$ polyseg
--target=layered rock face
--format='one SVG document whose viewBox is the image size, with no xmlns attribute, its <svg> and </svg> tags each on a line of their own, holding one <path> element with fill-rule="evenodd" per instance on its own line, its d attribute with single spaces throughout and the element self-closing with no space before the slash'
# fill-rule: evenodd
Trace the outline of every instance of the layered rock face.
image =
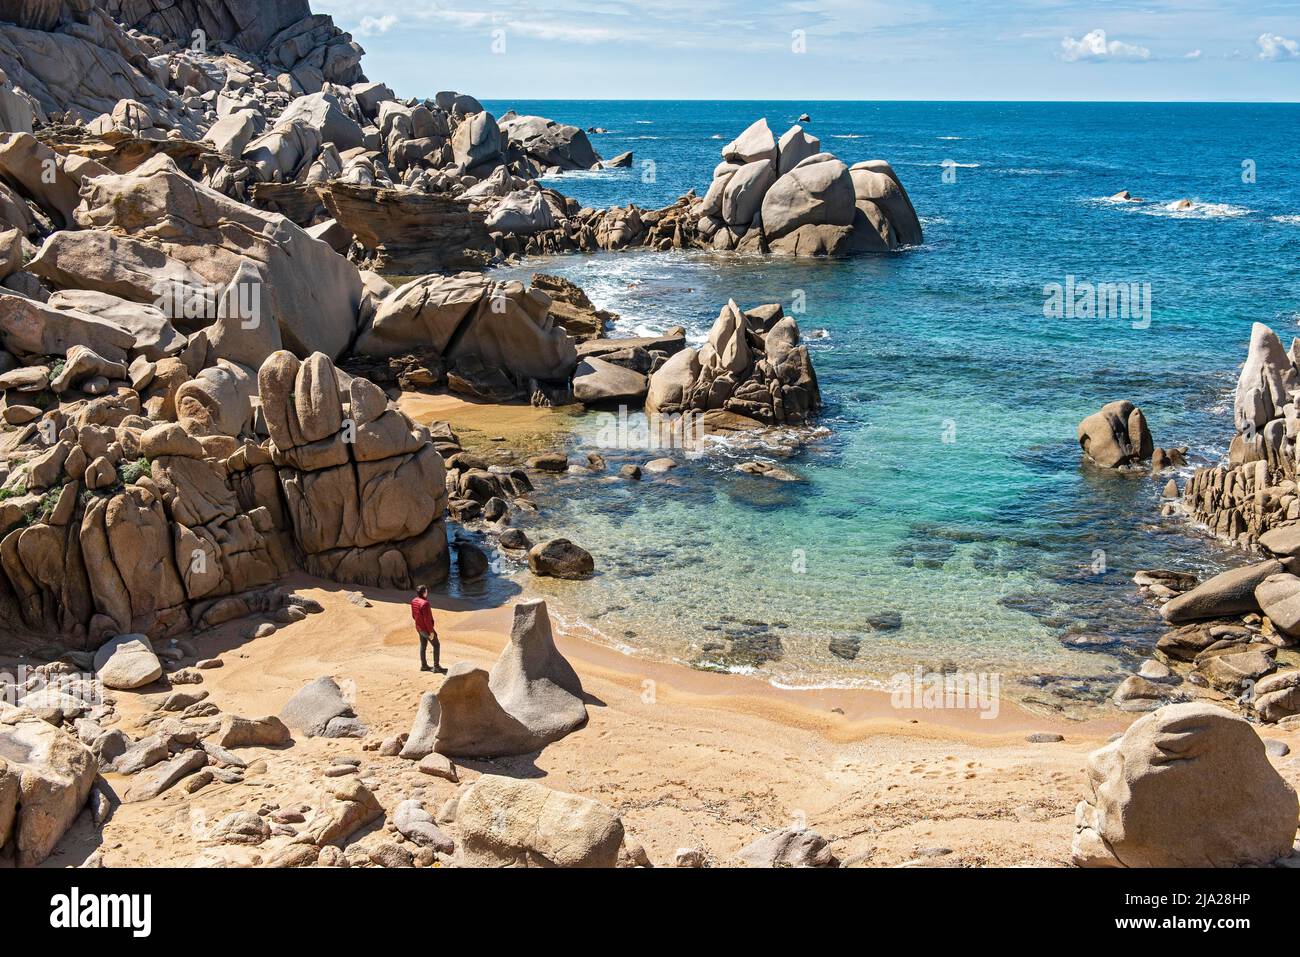
<svg viewBox="0 0 1300 957">
<path fill-rule="evenodd" d="M 673 355 L 650 377 L 645 409 L 650 413 L 671 414 L 690 412 L 726 411 L 758 425 L 803 424 L 821 408 L 820 394 L 807 346 L 802 344 L 797 324 L 774 303 L 745 312 L 730 300 L 711 329 L 708 342 L 700 349 L 686 349 Z"/>
<path fill-rule="evenodd" d="M 319 352 L 302 361 L 284 351 L 274 353 L 256 374 L 232 361 L 203 371 L 211 377 L 164 386 L 176 395 L 168 406 L 118 381 L 98 398 L 79 398 L 60 404 L 6 437 L 6 497 L 0 507 L 0 601 L 6 621 L 67 647 L 93 649 L 115 634 L 171 636 L 280 606 L 284 597 L 270 586 L 295 566 L 336 580 L 399 587 L 442 580 L 447 573 L 445 469 L 428 433 L 391 408 L 384 393 L 366 380 L 347 377 Z M 219 415 L 240 423 L 230 435 L 215 430 L 205 402 L 216 403 Z"/>
<path fill-rule="evenodd" d="M 339 581 L 367 581 L 387 587 L 408 587 L 417 582 L 440 582 L 447 576 L 448 558 L 444 521 L 447 504 L 445 467 L 426 430 L 389 405 L 386 394 L 367 380 L 345 377 L 320 353 L 301 362 L 288 351 L 270 355 L 258 374 L 259 391 L 270 442 L 270 458 L 277 471 L 286 515 L 305 568 L 313 574 Z M 256 489 L 256 479 L 250 475 L 248 487 Z"/>
<path fill-rule="evenodd" d="M 472 360 L 475 368 L 500 369 L 517 383 L 529 380 L 567 380 L 577 363 L 576 349 L 562 327 L 557 326 L 549 313 L 551 299 L 540 289 L 527 289 L 518 282 L 498 283 L 480 274 L 463 273 L 453 277 L 429 276 L 417 279 L 384 297 L 377 305 L 368 327 L 359 336 L 355 351 L 369 356 L 394 356 L 417 346 L 429 346 L 454 367 Z"/>
<path fill-rule="evenodd" d="M 1297 434 L 1300 429 L 1300 341 L 1293 342 L 1289 353 L 1272 330 L 1257 322 L 1253 327 L 1248 356 L 1240 376 L 1234 400 L 1234 415 L 1237 433 L 1232 439 L 1227 461 L 1212 467 L 1197 469 L 1183 490 L 1183 502 L 1189 513 L 1219 536 L 1243 547 L 1251 547 L 1269 530 L 1300 522 L 1300 495 L 1297 491 Z"/>
<path fill-rule="evenodd" d="M 1121 738 L 1090 755 L 1088 769 L 1089 797 L 1078 805 L 1072 859 L 1080 866 L 1167 867 L 1223 867 L 1270 864 L 1291 854 L 1298 816 L 1296 793 L 1271 765 L 1259 736 L 1247 722 L 1209 704 L 1193 703 L 1166 706 L 1132 724 Z"/>
</svg>

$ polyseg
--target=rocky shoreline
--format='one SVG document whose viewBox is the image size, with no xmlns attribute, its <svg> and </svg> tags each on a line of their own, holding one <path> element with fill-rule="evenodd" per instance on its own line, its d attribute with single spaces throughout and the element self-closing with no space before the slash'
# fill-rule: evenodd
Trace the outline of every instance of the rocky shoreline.
<svg viewBox="0 0 1300 957">
<path fill-rule="evenodd" d="M 511 517 L 536 510 L 534 481 L 562 472 L 605 473 L 602 455 L 574 464 L 563 451 L 487 457 L 466 447 L 447 420 L 419 424 L 398 405 L 412 394 L 451 394 L 488 405 L 615 410 L 667 426 L 674 441 L 808 429 L 821 411 L 821 390 L 798 324 L 778 306 L 726 304 L 698 350 L 679 328 L 641 340 L 604 337 L 613 317 L 560 277 L 501 283 L 481 270 L 515 256 L 568 251 L 695 248 L 794 257 L 896 252 L 923 241 L 919 221 L 898 177 L 884 160 L 846 166 L 799 125 L 777 138 L 761 119 L 724 147 L 710 186 L 661 210 L 588 209 L 537 180 L 564 171 L 627 168 L 635 157 L 600 158 L 581 129 L 537 116 L 491 115 L 468 93 L 405 101 L 361 71 L 362 48 L 303 1 L 189 0 L 161 7 L 106 0 L 37 0 L 0 5 L 0 614 L 0 651 L 17 669 L 0 677 L 0 862 L 41 865 L 86 817 L 99 830 L 136 805 L 155 810 L 231 797 L 200 843 L 206 848 L 257 847 L 254 863 L 272 866 L 650 866 L 647 850 L 607 803 L 504 774 L 466 772 L 578 741 L 591 718 L 582 678 L 557 646 L 544 602 L 516 602 L 507 642 L 489 669 L 461 660 L 435 688 L 373 728 L 349 675 L 298 676 L 266 709 L 256 694 L 225 692 L 219 673 L 280 637 L 335 631 L 309 619 L 344 611 L 294 586 L 347 586 L 346 603 L 359 610 L 455 575 L 462 584 L 492 577 L 494 548 L 540 577 L 584 582 L 597 570 L 591 554 L 563 536 L 533 542 Z M 1290 857 L 1297 801 L 1249 725 L 1206 700 L 1285 726 L 1300 713 L 1300 670 L 1278 670 L 1300 629 L 1291 522 L 1300 522 L 1292 440 L 1300 372 L 1272 336 L 1257 331 L 1236 402 L 1241 435 L 1228 468 L 1198 473 L 1183 494 L 1193 516 L 1276 559 L 1202 583 L 1155 571 L 1143 582 L 1179 629 L 1156 650 L 1195 669 L 1179 687 L 1153 664 L 1129 682 L 1121 703 L 1172 704 L 1135 723 L 1089 771 L 1094 788 L 1078 809 L 1076 864 L 1265 864 Z M 1185 789 L 1228 775 L 1256 796 L 1250 833 L 1229 800 L 1223 824 L 1187 837 L 1143 831 L 1145 799 L 1177 787 L 1135 788 L 1133 800 L 1115 800 L 1109 779 L 1152 780 L 1163 734 L 1186 734 L 1199 743 Z M 1116 403 L 1080 427 L 1083 450 L 1102 467 L 1177 464 L 1181 450 L 1154 450 L 1141 411 Z M 753 833 L 725 859 L 753 866 L 838 866 L 833 840 L 802 824 Z M 739 621 L 704 653 L 726 663 L 761 664 L 781 651 L 768 622 Z M 314 775 L 314 797 L 255 802 L 249 784 L 282 786 L 270 768 Z M 630 483 L 678 466 L 667 454 L 621 465 L 615 480 Z M 766 460 L 737 467 L 773 484 L 799 478 Z M 704 848 L 678 847 L 672 862 L 693 868 L 717 859 Z M 416 776 L 459 786 L 437 808 Z M 345 743 L 390 763 L 377 775 Z"/>
<path fill-rule="evenodd" d="M 1173 477 L 1163 485 L 1161 514 L 1186 521 L 1221 541 L 1263 559 L 1201 581 L 1187 572 L 1155 569 L 1139 571 L 1133 579 L 1145 598 L 1156 604 L 1169 630 L 1157 641 L 1150 657 L 1114 691 L 1112 702 L 1124 711 L 1145 712 L 1173 702 L 1208 700 L 1266 724 L 1300 722 L 1300 619 L 1291 611 L 1300 593 L 1300 502 L 1295 479 L 1296 398 L 1300 393 L 1295 344 L 1288 355 L 1274 331 L 1256 322 L 1234 397 L 1235 434 L 1224 463 L 1196 468 L 1180 490 Z M 1079 425 L 1079 441 L 1087 461 L 1102 468 L 1149 470 L 1155 479 L 1186 462 L 1186 449 L 1155 449 L 1145 416 L 1129 402 L 1115 402 Z"/>
</svg>

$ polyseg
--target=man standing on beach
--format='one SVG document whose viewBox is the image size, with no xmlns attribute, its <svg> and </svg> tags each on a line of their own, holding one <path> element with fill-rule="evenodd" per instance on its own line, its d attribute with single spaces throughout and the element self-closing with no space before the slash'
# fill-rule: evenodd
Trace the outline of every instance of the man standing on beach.
<svg viewBox="0 0 1300 957">
<path fill-rule="evenodd" d="M 427 586 L 421 585 L 417 587 L 416 596 L 411 603 L 412 616 L 415 623 L 420 643 L 421 671 L 427 672 L 431 670 L 440 673 L 444 671 L 440 666 L 440 645 L 430 604 L 427 599 Z M 432 643 L 434 658 L 434 668 L 430 669 L 426 656 L 426 646 Z"/>
</svg>

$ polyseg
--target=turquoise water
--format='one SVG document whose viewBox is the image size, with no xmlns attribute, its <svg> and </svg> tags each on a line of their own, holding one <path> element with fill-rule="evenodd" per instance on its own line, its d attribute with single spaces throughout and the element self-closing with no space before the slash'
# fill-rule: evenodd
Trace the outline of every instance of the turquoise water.
<svg viewBox="0 0 1300 957">
<path fill-rule="evenodd" d="M 630 171 L 558 176 L 553 185 L 588 205 L 665 205 L 690 187 L 706 188 L 720 147 L 759 115 L 779 134 L 805 110 L 824 147 L 847 161 L 887 158 L 906 185 L 925 226 L 926 244 L 903 254 L 834 262 L 797 262 L 711 253 L 620 253 L 533 260 L 503 273 L 524 278 L 539 270 L 565 275 L 623 318 L 614 335 L 644 334 L 680 324 L 702 337 L 728 297 L 744 305 L 807 302 L 798 322 L 810 340 L 825 402 L 826 434 L 795 453 L 718 448 L 670 475 L 639 484 L 573 477 L 544 492 L 536 531 L 567 535 L 592 550 L 602 574 L 588 584 L 533 583 L 600 639 L 643 653 L 709 663 L 720 628 L 778 636 L 782 656 L 759 667 L 782 684 L 874 684 L 915 666 L 952 661 L 964 669 L 1061 676 L 1047 691 L 1068 697 L 1102 695 L 1149 649 L 1162 629 L 1129 580 L 1139 567 L 1172 567 L 1211 571 L 1233 559 L 1178 522 L 1158 517 L 1160 481 L 1103 474 L 1082 465 L 1074 435 L 1078 421 L 1107 401 L 1126 397 L 1144 408 L 1158 445 L 1190 445 L 1195 464 L 1218 460 L 1231 433 L 1230 395 L 1254 320 L 1267 322 L 1289 342 L 1300 317 L 1300 191 L 1292 166 L 1300 107 L 1280 105 L 733 103 L 592 102 L 509 103 L 518 110 L 613 131 L 591 139 L 603 156 L 634 149 L 638 164 Z M 1044 319 L 1044 286 L 1079 281 L 1151 283 L 1151 323 L 1112 319 Z M 779 461 L 807 481 L 786 485 L 737 473 L 734 464 L 757 457 Z M 832 638 L 862 637 L 858 659 L 846 663 L 827 651 Z M 1080 635 L 1104 635 L 1117 644 L 1085 653 L 1068 645 Z M 901 616 L 901 629 L 877 631 L 867 621 L 884 611 Z M 1120 205 L 1104 199 L 1123 188 L 1147 201 Z M 610 462 L 643 461 L 652 454 L 613 453 Z M 1243 160 L 1252 160 L 1257 182 L 1243 183 Z"/>
</svg>

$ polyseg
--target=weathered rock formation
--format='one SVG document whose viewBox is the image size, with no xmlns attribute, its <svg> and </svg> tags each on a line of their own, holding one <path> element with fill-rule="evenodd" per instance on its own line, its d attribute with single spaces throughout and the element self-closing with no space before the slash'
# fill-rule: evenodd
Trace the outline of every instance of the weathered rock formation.
<svg viewBox="0 0 1300 957">
<path fill-rule="evenodd" d="M 428 345 L 454 367 L 472 359 L 475 369 L 499 370 L 520 388 L 531 380 L 567 380 L 577 363 L 575 346 L 549 315 L 550 297 L 538 289 L 528 289 L 518 282 L 498 283 L 482 275 L 465 273 L 453 277 L 431 276 L 416 279 L 377 302 L 373 317 L 356 342 L 356 351 L 365 355 L 380 356 L 396 355 L 418 345 Z"/>
<path fill-rule="evenodd" d="M 1172 704 L 1138 720 L 1117 741 L 1091 754 L 1088 766 L 1089 797 L 1078 804 L 1072 858 L 1079 866 L 1168 867 L 1223 867 L 1267 864 L 1290 855 L 1296 835 L 1298 810 L 1296 793 L 1271 765 L 1262 742 L 1248 722 L 1210 704 Z"/>
<path fill-rule="evenodd" d="M 582 727 L 588 721 L 581 684 L 575 672 L 555 647 L 545 602 L 537 600 L 516 604 L 510 640 L 490 672 L 462 663 L 452 667 L 438 693 L 424 695 L 402 756 L 415 761 L 433 752 L 452 757 L 488 758 L 534 752 Z"/>
<path fill-rule="evenodd" d="M 0 503 L 0 606 L 10 631 L 53 639 L 66 647 L 93 649 L 115 635 L 170 636 L 281 606 L 284 597 L 270 586 L 295 565 L 336 580 L 406 587 L 416 580 L 438 582 L 447 575 L 444 468 L 429 432 L 389 407 L 386 395 L 371 383 L 343 375 L 320 353 L 301 361 L 288 352 L 277 352 L 255 374 L 232 361 L 202 370 L 210 379 L 190 379 L 182 364 L 162 395 L 118 381 L 96 398 L 73 392 L 6 436 L 5 497 Z M 7 328 L 13 313 L 0 311 L 0 328 Z"/>
<path fill-rule="evenodd" d="M 74 738 L 25 709 L 12 707 L 0 701 L 0 848 L 13 844 L 19 866 L 35 866 L 45 860 L 84 806 L 98 770 L 94 755 Z"/>
<path fill-rule="evenodd" d="M 699 351 L 690 347 L 672 356 L 650 377 L 646 408 L 649 413 L 668 414 L 723 410 L 759 425 L 804 424 L 821 409 L 820 393 L 807 346 L 802 344 L 798 325 L 775 303 L 744 312 L 730 300 L 711 329 L 708 341 Z"/>
<path fill-rule="evenodd" d="M 1234 418 L 1237 432 L 1231 442 L 1227 462 L 1196 470 L 1183 489 L 1183 503 L 1191 517 L 1204 524 L 1217 536 L 1246 548 L 1254 546 L 1268 531 L 1300 522 L 1300 495 L 1297 491 L 1297 433 L 1300 429 L 1300 372 L 1295 364 L 1300 357 L 1300 344 L 1293 344 L 1289 354 L 1270 328 L 1258 323 L 1253 326 L 1249 351 L 1240 376 L 1234 400 Z"/>
<path fill-rule="evenodd" d="M 1128 401 L 1118 401 L 1107 404 L 1098 412 L 1083 420 L 1078 427 L 1078 440 L 1084 455 L 1095 464 L 1105 468 L 1117 468 L 1134 465 L 1151 460 L 1154 448 L 1151 434 L 1145 417 L 1141 410 Z"/>
</svg>

